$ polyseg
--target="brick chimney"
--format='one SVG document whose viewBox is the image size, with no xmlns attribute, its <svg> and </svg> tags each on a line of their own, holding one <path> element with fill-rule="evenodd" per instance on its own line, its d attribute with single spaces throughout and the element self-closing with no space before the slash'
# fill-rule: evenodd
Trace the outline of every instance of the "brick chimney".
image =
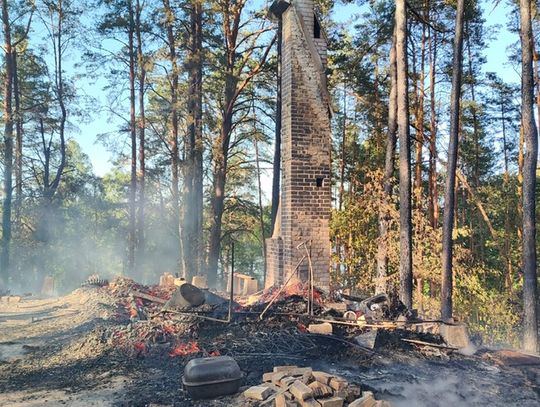
<svg viewBox="0 0 540 407">
<path fill-rule="evenodd" d="M 278 0 L 269 8 L 277 18 L 281 13 L 282 23 L 282 77 L 281 81 L 282 97 L 281 191 L 279 212 L 272 238 L 267 239 L 267 266 L 266 287 L 284 283 L 306 253 L 305 246 L 310 253 L 316 286 L 328 290 L 330 281 L 329 276 L 331 256 L 331 248 L 329 236 L 329 222 L 331 210 L 331 161 L 330 99 L 326 84 L 327 44 L 315 12 L 312 0 L 293 0 L 290 4 L 282 0 Z M 300 265 L 298 275 L 301 281 L 307 281 L 309 266 L 307 258 Z"/>
</svg>

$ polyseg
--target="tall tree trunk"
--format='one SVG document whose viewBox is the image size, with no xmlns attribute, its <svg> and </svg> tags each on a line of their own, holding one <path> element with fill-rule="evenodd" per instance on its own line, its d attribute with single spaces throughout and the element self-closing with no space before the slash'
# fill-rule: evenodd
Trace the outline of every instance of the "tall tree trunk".
<svg viewBox="0 0 540 407">
<path fill-rule="evenodd" d="M 195 12 L 197 30 L 194 39 L 194 47 L 198 52 L 198 56 L 196 60 L 196 79 L 194 82 L 196 86 L 195 91 L 196 98 L 195 115 L 195 148 L 193 158 L 193 170 L 194 168 L 193 180 L 194 214 L 195 224 L 194 231 L 194 243 L 196 248 L 195 259 L 195 273 L 202 274 L 205 270 L 205 266 L 203 252 L 204 245 L 203 240 L 203 157 L 204 150 L 203 131 L 203 123 L 202 119 L 203 111 L 203 47 L 202 43 L 203 35 L 203 2 L 199 0 L 195 4 L 196 14 Z"/>
<path fill-rule="evenodd" d="M 129 19 L 128 34 L 129 70 L 130 96 L 130 130 L 131 152 L 131 168 L 130 183 L 129 206 L 128 253 L 128 274 L 133 275 L 135 268 L 136 227 L 136 207 L 137 185 L 137 141 L 135 104 L 136 106 L 135 85 L 135 63 L 134 36 L 134 16 L 132 0 L 128 0 L 127 6 Z"/>
<path fill-rule="evenodd" d="M 216 285 L 217 279 L 217 273 L 221 244 L 222 217 L 224 212 L 225 190 L 227 166 L 228 162 L 226 155 L 228 155 L 232 124 L 232 105 L 231 107 L 231 114 L 225 112 L 224 119 L 220 136 L 214 148 L 214 172 L 213 191 L 212 208 L 213 216 L 211 220 L 210 238 L 208 258 L 208 284 L 212 287 Z M 232 77 L 226 81 L 235 81 Z M 226 84 L 226 94 L 228 87 Z"/>
<path fill-rule="evenodd" d="M 470 79 L 471 103 L 469 108 L 472 116 L 473 132 L 472 136 L 473 138 L 474 157 L 473 170 L 473 182 L 472 189 L 477 190 L 480 186 L 480 126 L 478 116 L 478 107 L 476 103 L 476 91 L 472 57 L 471 45 L 469 28 L 469 24 L 465 23 L 466 37 L 466 41 L 468 61 L 468 75 Z M 470 228 L 473 232 L 470 236 L 471 240 L 470 249 L 473 254 L 483 262 L 485 259 L 483 249 L 485 245 L 485 239 L 483 229 L 477 226 L 478 224 L 476 216 L 469 216 Z"/>
<path fill-rule="evenodd" d="M 20 219 L 20 213 L 22 202 L 22 189 L 23 185 L 22 176 L 23 137 L 23 124 L 22 113 L 20 105 L 20 90 L 18 74 L 17 52 L 14 48 L 13 53 L 13 93 L 15 105 L 14 115 L 15 119 L 16 140 L 15 149 L 15 178 L 16 182 L 15 185 L 16 196 L 15 207 L 15 219 Z"/>
<path fill-rule="evenodd" d="M 4 172 L 4 198 L 2 208 L 2 234 L 0 258 L 0 283 L 2 280 L 6 283 L 9 278 L 11 234 L 12 224 L 11 219 L 12 199 L 13 146 L 13 118 L 12 103 L 13 81 L 13 54 L 11 38 L 11 30 L 9 13 L 7 0 L 2 0 L 2 16 L 4 40 L 5 69 L 4 84 Z"/>
<path fill-rule="evenodd" d="M 202 235 L 202 112 L 202 5 L 200 1 L 196 1 L 192 3 L 191 16 L 191 30 L 190 47 L 188 59 L 189 85 L 188 110 L 189 118 L 185 145 L 186 149 L 186 161 L 184 177 L 183 202 L 184 209 L 183 224 L 183 247 L 184 251 L 183 262 L 184 276 L 189 281 L 193 276 L 201 273 L 200 258 Z"/>
<path fill-rule="evenodd" d="M 524 147 L 525 143 L 523 126 L 521 124 L 519 134 L 518 159 L 518 174 L 517 178 L 518 182 L 517 190 L 519 199 L 519 202 L 517 210 L 520 219 L 523 219 L 523 180 L 524 158 Z M 523 233 L 523 222 L 518 222 L 518 239 L 522 241 Z"/>
<path fill-rule="evenodd" d="M 343 206 L 344 192 L 345 175 L 346 161 L 346 145 L 347 123 L 347 90 L 345 82 L 343 84 L 343 117 L 342 134 L 340 158 L 340 178 L 338 203 L 338 207 L 341 212 Z"/>
<path fill-rule="evenodd" d="M 137 45 L 137 55 L 138 77 L 139 86 L 138 93 L 139 115 L 138 121 L 139 139 L 139 162 L 138 185 L 139 193 L 137 219 L 137 256 L 136 267 L 141 274 L 145 257 L 145 229 L 144 225 L 145 221 L 145 185 L 146 181 L 145 148 L 145 88 L 146 74 L 141 31 L 141 19 L 142 9 L 140 0 L 136 0 L 135 25 L 135 33 Z"/>
<path fill-rule="evenodd" d="M 406 0 L 396 0 L 396 51 L 397 83 L 397 129 L 400 147 L 400 163 L 399 168 L 400 184 L 400 299 L 407 307 L 412 308 L 412 285 L 413 280 L 412 261 L 412 233 L 411 210 L 411 193 L 410 144 L 408 86 L 407 53 L 407 27 Z"/>
<path fill-rule="evenodd" d="M 513 289 L 513 273 L 511 253 L 511 230 L 510 207 L 510 199 L 511 195 L 510 190 L 510 182 L 508 148 L 508 144 L 506 130 L 506 120 L 505 101 L 501 93 L 500 105 L 501 111 L 502 137 L 503 141 L 504 170 L 503 183 L 503 189 L 505 197 L 504 232 L 504 256 L 506 272 L 505 281 L 505 288 L 511 292 Z"/>
<path fill-rule="evenodd" d="M 426 35 L 426 25 L 422 23 L 422 31 L 420 57 L 420 66 L 419 79 L 417 87 L 416 122 L 417 133 L 416 134 L 416 147 L 414 188 L 415 204 L 415 209 L 422 210 L 422 170 L 423 158 L 424 130 L 424 110 L 425 88 L 425 67 Z M 427 5 L 425 0 L 424 2 L 424 19 L 428 22 L 427 11 Z"/>
<path fill-rule="evenodd" d="M 436 74 L 435 70 L 437 53 L 437 40 L 436 31 L 432 30 L 429 37 L 430 73 L 430 129 L 429 152 L 429 178 L 428 185 L 429 205 L 428 209 L 430 225 L 435 229 L 438 225 L 439 212 L 437 184 L 437 150 L 436 146 L 437 134 L 437 123 L 436 100 L 435 94 L 436 82 Z"/>
<path fill-rule="evenodd" d="M 258 191 L 259 217 L 259 223 L 261 230 L 261 238 L 262 254 L 264 259 L 266 259 L 265 231 L 264 218 L 264 210 L 262 196 L 261 172 L 260 163 L 260 157 L 258 143 L 257 139 L 255 137 L 254 142 L 255 156 L 256 160 L 257 180 Z M 263 262 L 263 275 L 265 279 L 266 273 L 266 262 Z"/>
<path fill-rule="evenodd" d="M 274 229 L 278 211 L 280 197 L 281 157 L 281 111 L 282 107 L 281 90 L 281 73 L 282 69 L 281 65 L 282 57 L 282 32 L 283 25 L 281 16 L 278 17 L 277 42 L 277 72 L 276 107 L 275 137 L 273 163 L 272 197 L 271 227 L 272 233 Z"/>
<path fill-rule="evenodd" d="M 459 126 L 461 87 L 462 66 L 463 34 L 464 0 L 458 0 L 457 5 L 455 35 L 454 40 L 452 85 L 450 105 L 450 126 L 448 156 L 447 173 L 447 178 L 445 188 L 445 204 L 443 218 L 442 278 L 441 297 L 441 319 L 446 320 L 452 318 L 453 310 L 452 300 L 453 284 L 452 257 L 453 247 L 452 234 L 455 211 L 454 203 L 455 199 L 456 173 L 457 165 Z"/>
<path fill-rule="evenodd" d="M 250 71 L 244 79 L 239 79 L 242 73 L 243 63 L 238 64 L 239 54 L 237 49 L 239 38 L 243 8 L 246 4 L 242 2 L 231 8 L 227 3 L 223 4 L 224 8 L 220 11 L 224 16 L 223 28 L 226 41 L 225 58 L 223 104 L 221 118 L 221 128 L 219 136 L 214 141 L 212 149 L 213 169 L 212 208 L 212 216 L 210 223 L 209 249 L 207 263 L 208 282 L 209 286 L 215 286 L 217 280 L 218 264 L 220 256 L 221 244 L 222 219 L 224 211 L 225 191 L 228 162 L 230 152 L 235 108 L 238 98 L 253 78 L 262 69 L 275 42 L 276 35 L 271 41 L 264 51 L 259 61 Z M 251 52 L 247 51 L 250 56 Z"/>
<path fill-rule="evenodd" d="M 525 350 L 531 352 L 537 352 L 538 346 L 537 298 L 536 243 L 535 195 L 536 187 L 536 174 L 538 147 L 537 131 L 533 111 L 533 89 L 532 52 L 531 0 L 520 0 L 520 32 L 522 55 L 522 72 L 521 76 L 522 104 L 522 124 L 525 142 L 523 174 L 523 272 L 524 279 L 523 288 L 524 313 L 523 324 L 524 339 L 523 344 Z"/>
<path fill-rule="evenodd" d="M 166 14 L 167 38 L 169 49 L 169 58 L 171 66 L 170 92 L 171 96 L 170 133 L 168 142 L 171 161 L 171 177 L 172 205 L 173 223 L 176 231 L 174 236 L 177 240 L 178 256 L 176 263 L 179 270 L 183 267 L 183 246 L 181 237 L 182 231 L 182 227 L 180 223 L 180 207 L 179 184 L 179 157 L 178 136 L 179 132 L 178 111 L 178 95 L 179 73 L 176 51 L 176 42 L 174 28 L 176 18 L 168 0 L 163 0 L 164 9 Z"/>
<path fill-rule="evenodd" d="M 388 207 L 391 203 L 392 189 L 392 179 L 394 172 L 394 164 L 396 145 L 397 119 L 397 80 L 396 57 L 396 37 L 394 32 L 390 54 L 390 91 L 388 109 L 388 130 L 386 148 L 384 180 L 384 195 L 381 209 L 379 212 L 379 241 L 377 256 L 377 270 L 376 293 L 382 293 L 387 291 L 388 257 L 388 232 L 390 217 Z"/>
</svg>

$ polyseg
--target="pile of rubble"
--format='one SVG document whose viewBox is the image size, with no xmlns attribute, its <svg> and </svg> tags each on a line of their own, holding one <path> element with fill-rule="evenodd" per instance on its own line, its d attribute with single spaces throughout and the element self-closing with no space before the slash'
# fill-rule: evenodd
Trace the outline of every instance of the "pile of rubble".
<svg viewBox="0 0 540 407">
<path fill-rule="evenodd" d="M 362 391 L 359 385 L 350 383 L 342 377 L 319 371 L 313 371 L 311 367 L 283 366 L 275 366 L 273 372 L 263 373 L 263 383 L 249 388 L 242 393 L 246 399 L 258 401 L 260 406 L 265 405 L 279 407 L 341 407 L 345 406 L 354 407 L 391 407 L 389 402 L 375 399 L 373 393 L 369 391 Z"/>
</svg>

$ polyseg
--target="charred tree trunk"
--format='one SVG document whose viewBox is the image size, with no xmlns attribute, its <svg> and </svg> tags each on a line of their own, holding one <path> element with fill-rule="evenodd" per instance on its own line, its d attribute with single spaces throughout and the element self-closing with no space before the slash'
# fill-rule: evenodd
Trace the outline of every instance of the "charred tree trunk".
<svg viewBox="0 0 540 407">
<path fill-rule="evenodd" d="M 137 256 L 136 267 L 141 274 L 143 264 L 145 257 L 145 213 L 145 179 L 146 175 L 145 156 L 145 129 L 146 125 L 145 120 L 145 90 L 146 74 L 141 31 L 141 17 L 142 9 L 140 0 L 136 0 L 135 23 L 135 33 L 137 45 L 138 86 L 138 93 L 139 115 L 138 121 L 139 139 L 139 162 L 138 185 L 139 193 L 137 219 Z"/>
<path fill-rule="evenodd" d="M 194 47 L 198 52 L 198 56 L 196 60 L 196 79 L 194 82 L 196 86 L 195 91 L 196 98 L 195 115 L 195 147 L 193 155 L 193 181 L 194 213 L 195 225 L 194 229 L 195 261 L 195 271 L 198 275 L 204 273 L 205 269 L 203 250 L 203 167 L 203 156 L 204 150 L 202 113 L 203 115 L 203 47 L 202 43 L 203 37 L 203 14 L 202 1 L 197 1 L 194 5 L 196 9 L 196 34 L 194 38 Z"/>
<path fill-rule="evenodd" d="M 396 57 L 396 37 L 394 33 L 392 41 L 393 43 L 390 52 L 390 90 L 388 110 L 388 131 L 386 147 L 384 182 L 384 193 L 382 207 L 379 213 L 379 241 L 377 256 L 377 272 L 376 293 L 387 292 L 387 284 L 386 280 L 388 272 L 388 232 L 390 217 L 388 206 L 391 205 L 392 189 L 392 179 L 394 172 L 394 162 L 396 146 L 397 118 L 397 80 Z"/>
<path fill-rule="evenodd" d="M 188 114 L 189 114 L 188 129 L 185 145 L 186 149 L 186 161 L 184 177 L 183 200 L 183 235 L 182 239 L 184 252 L 183 261 L 184 276 L 189 282 L 193 275 L 201 274 L 200 263 L 200 258 L 202 235 L 202 5 L 199 0 L 192 3 L 191 18 L 191 32 L 190 49 L 188 59 L 189 85 Z"/>
<path fill-rule="evenodd" d="M 523 272 L 524 279 L 523 288 L 524 313 L 523 324 L 524 337 L 523 342 L 524 349 L 530 352 L 537 352 L 538 348 L 537 293 L 537 273 L 535 201 L 537 156 L 538 152 L 538 146 L 537 131 L 533 111 L 533 90 L 532 51 L 531 0 L 520 0 L 520 32 L 522 55 L 522 81 L 521 85 L 522 97 L 522 125 L 525 142 L 523 173 Z"/>
<path fill-rule="evenodd" d="M 20 105 L 20 89 L 18 76 L 17 61 L 17 54 L 16 50 L 13 50 L 13 93 L 15 105 L 14 115 L 15 119 L 16 140 L 15 151 L 15 189 L 16 193 L 15 210 L 15 219 L 19 219 L 22 202 L 22 189 L 23 185 L 22 176 L 23 137 L 23 126 L 22 113 Z"/>
<path fill-rule="evenodd" d="M 264 211 L 262 195 L 261 173 L 260 162 L 260 157 L 258 143 L 257 139 L 255 137 L 254 142 L 254 147 L 256 158 L 257 181 L 258 191 L 259 219 L 259 223 L 261 230 L 261 242 L 263 259 L 266 259 L 265 231 L 264 218 Z M 266 278 L 266 262 L 263 262 L 263 278 Z"/>
<path fill-rule="evenodd" d="M 411 198 L 410 139 L 407 61 L 407 27 L 406 4 L 405 0 L 396 0 L 396 51 L 397 83 L 397 129 L 400 147 L 400 164 L 399 168 L 400 184 L 400 299 L 407 307 L 412 308 L 412 285 L 413 280 L 412 263 L 412 233 L 411 210 Z"/>
<path fill-rule="evenodd" d="M 436 75 L 435 68 L 437 53 L 437 40 L 436 31 L 433 29 L 429 37 L 430 61 L 430 129 L 429 152 L 429 170 L 428 193 L 429 197 L 428 210 L 430 224 L 434 229 L 438 227 L 439 210 L 437 184 L 437 150 L 436 146 L 437 134 L 437 118 L 435 93 L 436 81 Z"/>
<path fill-rule="evenodd" d="M 227 157 L 229 150 L 230 140 L 232 125 L 232 104 L 230 104 L 230 114 L 227 107 L 224 113 L 224 119 L 220 136 L 217 144 L 214 149 L 214 174 L 213 189 L 212 210 L 213 216 L 211 223 L 208 262 L 208 283 L 210 287 L 215 286 L 217 281 L 217 273 L 221 244 L 222 219 L 224 211 L 225 189 L 227 166 L 228 162 Z M 226 85 L 225 95 L 234 88 Z M 227 82 L 234 83 L 235 79 L 229 75 Z M 228 102 L 232 102 L 231 98 Z"/>
<path fill-rule="evenodd" d="M 179 255 L 176 262 L 179 270 L 182 266 L 183 253 L 183 246 L 181 238 L 182 228 L 180 224 L 180 207 L 179 184 L 179 155 L 178 138 L 179 130 L 178 107 L 178 95 L 179 73 L 176 51 L 176 42 L 174 30 L 175 20 L 175 16 L 170 4 L 169 0 L 163 0 L 163 3 L 166 16 L 167 38 L 169 49 L 169 58 L 171 65 L 170 92 L 171 96 L 170 133 L 168 142 L 171 161 L 171 177 L 172 205 L 173 223 L 176 231 L 174 236 L 177 240 L 177 246 L 179 250 Z"/>
<path fill-rule="evenodd" d="M 281 111 L 282 107 L 281 90 L 281 78 L 282 44 L 282 31 L 283 25 L 281 16 L 278 17 L 277 42 L 277 81 L 276 104 L 275 140 L 274 146 L 273 169 L 272 193 L 271 229 L 273 233 L 277 216 L 280 198 L 281 156 Z"/>
<path fill-rule="evenodd" d="M 129 17 L 128 36 L 129 68 L 130 98 L 130 129 L 131 151 L 131 169 L 130 182 L 129 205 L 128 258 L 128 273 L 133 275 L 135 268 L 136 227 L 136 205 L 137 183 L 137 141 L 135 104 L 136 106 L 135 85 L 135 63 L 134 36 L 134 16 L 132 0 L 128 0 L 128 13 Z"/>
<path fill-rule="evenodd" d="M 12 103 L 13 81 L 13 52 L 11 38 L 11 26 L 7 0 L 2 0 L 2 17 L 4 40 L 5 72 L 4 81 L 4 158 L 4 191 L 5 195 L 2 207 L 2 234 L 0 258 L 0 281 L 7 281 L 9 277 L 10 259 L 10 250 L 12 230 L 12 222 L 11 218 L 12 206 L 12 184 L 13 162 L 13 116 Z"/>
<path fill-rule="evenodd" d="M 339 196 L 338 198 L 339 210 L 342 210 L 343 205 L 344 193 L 345 173 L 346 163 L 346 145 L 347 123 L 347 91 L 346 84 L 344 81 L 343 88 L 343 121 L 341 146 L 340 159 L 340 175 Z"/>
<path fill-rule="evenodd" d="M 443 218 L 442 278 L 441 297 L 441 319 L 446 320 L 452 318 L 453 310 L 452 298 L 453 286 L 453 280 L 452 259 L 453 247 L 452 234 L 455 212 L 455 193 L 458 147 L 459 125 L 462 69 L 463 34 L 464 0 L 458 0 L 457 5 L 455 35 L 454 39 L 452 87 L 450 105 L 450 127 L 447 172 L 447 178 L 445 188 L 445 204 Z"/>
<path fill-rule="evenodd" d="M 415 209 L 422 210 L 422 173 L 424 136 L 424 111 L 425 89 L 425 67 L 426 35 L 426 25 L 422 23 L 422 31 L 420 55 L 420 69 L 417 90 L 416 119 L 416 130 L 417 128 L 416 139 L 415 173 L 414 184 Z M 424 1 L 424 19 L 428 22 L 427 9 L 427 5 Z"/>
<path fill-rule="evenodd" d="M 504 235 L 504 257 L 506 270 L 505 283 L 505 288 L 511 292 L 513 291 L 513 270 L 511 254 L 511 230 L 510 207 L 510 198 L 511 194 L 510 189 L 510 182 L 508 148 L 508 143 L 506 131 L 506 116 L 505 105 L 506 101 L 503 99 L 503 95 L 501 94 L 500 104 L 503 145 L 504 161 L 503 191 L 505 196 Z"/>
</svg>

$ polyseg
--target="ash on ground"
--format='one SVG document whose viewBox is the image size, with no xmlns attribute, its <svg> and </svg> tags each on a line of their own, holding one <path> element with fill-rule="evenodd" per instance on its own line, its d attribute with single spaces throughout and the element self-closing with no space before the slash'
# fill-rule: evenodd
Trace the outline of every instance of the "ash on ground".
<svg viewBox="0 0 540 407">
<path fill-rule="evenodd" d="M 285 293 L 278 297 L 261 319 L 260 315 L 275 293 L 271 290 L 262 294 L 248 305 L 235 304 L 232 320 L 228 323 L 215 321 L 227 319 L 227 301 L 216 301 L 182 312 L 163 312 L 163 303 L 170 298 L 176 287 L 142 286 L 129 279 L 117 278 L 106 286 L 94 285 L 83 287 L 64 297 L 43 299 L 28 297 L 1 297 L 0 302 L 0 405 L 12 406 L 68 405 L 73 406 L 256 406 L 258 402 L 248 400 L 240 393 L 211 400 L 193 401 L 182 387 L 183 369 L 190 359 L 206 356 L 233 356 L 243 372 L 242 389 L 261 383 L 262 374 L 279 365 L 306 366 L 338 375 L 396 406 L 540 406 L 540 363 L 537 359 L 508 351 L 479 350 L 474 356 L 464 356 L 444 344 L 439 335 L 413 329 L 403 323 L 381 323 L 374 342 L 369 347 L 359 339 L 373 331 L 373 325 L 362 321 L 348 322 L 320 296 L 316 295 L 313 316 L 306 315 L 306 292 Z M 313 327 L 322 320 L 335 320 L 331 334 L 318 333 Z"/>
</svg>

